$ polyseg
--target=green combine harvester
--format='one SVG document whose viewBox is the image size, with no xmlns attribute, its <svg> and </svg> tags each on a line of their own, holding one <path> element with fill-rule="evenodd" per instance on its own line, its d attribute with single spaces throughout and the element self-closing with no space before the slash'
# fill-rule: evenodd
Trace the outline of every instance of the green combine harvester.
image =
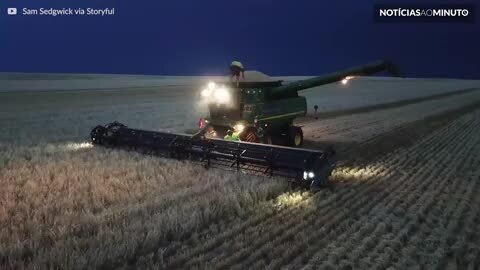
<svg viewBox="0 0 480 270">
<path fill-rule="evenodd" d="M 295 118 L 306 115 L 306 98 L 298 95 L 299 91 L 318 86 L 344 80 L 349 77 L 367 75 L 383 71 L 396 74 L 394 66 L 385 60 L 372 63 L 309 79 L 284 84 L 280 81 L 227 83 L 229 84 L 210 83 L 201 94 L 208 104 L 210 116 L 199 121 L 200 131 L 193 135 L 132 129 L 118 122 L 97 126 L 90 133 L 92 144 L 110 147 L 121 147 L 177 159 L 186 159 L 204 164 L 207 168 L 218 167 L 260 174 L 285 177 L 293 183 L 307 188 L 325 186 L 328 182 L 328 178 L 335 166 L 335 153 L 332 148 L 317 150 L 297 148 L 303 144 L 303 133 L 301 127 L 293 125 Z"/>
<path fill-rule="evenodd" d="M 202 97 L 208 100 L 210 116 L 200 120 L 200 127 L 204 136 L 212 138 L 227 138 L 232 140 L 299 147 L 303 142 L 303 133 L 301 127 L 293 125 L 293 121 L 298 117 L 306 115 L 307 109 L 306 98 L 298 95 L 299 91 L 327 84 L 344 80 L 353 76 L 367 75 L 382 71 L 386 71 L 395 74 L 394 66 L 387 61 L 379 61 L 352 68 L 346 70 L 304 80 L 284 84 L 280 81 L 256 82 L 235 82 L 227 84 L 211 83 L 202 92 Z"/>
</svg>

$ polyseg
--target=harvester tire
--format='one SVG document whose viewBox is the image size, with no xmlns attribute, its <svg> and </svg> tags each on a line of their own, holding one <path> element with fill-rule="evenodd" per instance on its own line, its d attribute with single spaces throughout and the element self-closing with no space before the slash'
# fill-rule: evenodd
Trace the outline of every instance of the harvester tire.
<svg viewBox="0 0 480 270">
<path fill-rule="evenodd" d="M 103 142 L 101 138 L 106 135 L 106 128 L 102 126 L 98 125 L 100 126 L 96 126 L 91 132 L 91 140 L 93 144 L 102 144 Z"/>
<path fill-rule="evenodd" d="M 250 128 L 250 129 L 245 130 L 240 136 L 240 140 L 242 141 L 249 142 L 254 142 L 254 143 L 258 142 L 258 137 L 255 130 Z"/>
<path fill-rule="evenodd" d="M 292 126 L 291 128 L 290 126 L 289 138 L 290 142 L 290 146 L 295 147 L 300 147 L 303 143 L 304 138 L 303 137 L 303 132 L 301 128 L 300 127 Z"/>
</svg>

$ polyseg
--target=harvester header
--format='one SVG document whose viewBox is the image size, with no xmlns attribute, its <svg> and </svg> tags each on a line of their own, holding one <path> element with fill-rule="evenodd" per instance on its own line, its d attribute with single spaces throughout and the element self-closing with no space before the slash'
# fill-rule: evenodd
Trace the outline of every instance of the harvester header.
<svg viewBox="0 0 480 270">
<path fill-rule="evenodd" d="M 215 139 L 210 139 L 200 136 L 184 134 L 180 134 L 132 129 L 118 122 L 114 122 L 103 126 L 97 126 L 91 132 L 90 137 L 93 144 L 111 147 L 118 147 L 143 151 L 147 153 L 183 160 L 188 160 L 201 163 L 207 168 L 212 167 L 239 170 L 260 175 L 281 176 L 298 185 L 308 188 L 326 185 L 329 177 L 335 165 L 335 154 L 332 148 L 322 151 L 251 143 L 230 141 Z"/>
</svg>

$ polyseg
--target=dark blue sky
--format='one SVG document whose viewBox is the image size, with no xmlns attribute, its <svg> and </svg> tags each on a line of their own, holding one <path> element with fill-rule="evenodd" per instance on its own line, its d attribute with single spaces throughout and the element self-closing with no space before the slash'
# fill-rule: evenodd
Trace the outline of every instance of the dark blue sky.
<svg viewBox="0 0 480 270">
<path fill-rule="evenodd" d="M 113 1 L 109 0 L 73 0 L 65 1 L 43 0 L 2 0 L 0 7 L 0 71 L 13 72 L 114 73 L 184 75 L 223 74 L 231 60 L 238 59 L 243 62 L 247 69 L 256 69 L 272 75 L 315 75 L 377 59 L 390 59 L 398 64 L 405 75 L 415 77 L 441 77 L 480 78 L 480 32 L 479 5 L 476 4 L 475 24 L 434 23 L 426 24 L 379 24 L 373 22 L 373 1 L 346 0 L 332 1 L 308 0 L 297 1 L 249 0 L 232 1 L 164 0 Z M 28 8 L 53 7 L 116 7 L 116 17 L 46 17 L 6 16 L 6 7 Z M 414 2 L 447 3 L 453 1 L 412 1 Z M 381 1 L 390 4 L 396 1 Z"/>
</svg>

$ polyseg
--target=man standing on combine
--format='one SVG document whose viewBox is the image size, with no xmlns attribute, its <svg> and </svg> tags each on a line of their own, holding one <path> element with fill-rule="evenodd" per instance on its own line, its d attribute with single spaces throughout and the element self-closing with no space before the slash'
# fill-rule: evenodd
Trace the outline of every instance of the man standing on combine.
<svg viewBox="0 0 480 270">
<path fill-rule="evenodd" d="M 230 65 L 231 78 L 232 80 L 234 76 L 236 78 L 237 86 L 238 86 L 240 78 L 240 74 L 244 80 L 245 79 L 244 72 L 244 68 L 241 62 L 237 61 L 232 61 L 232 62 Z"/>
<path fill-rule="evenodd" d="M 237 132 L 233 132 L 233 131 L 229 129 L 226 133 L 225 137 L 224 135 L 224 140 L 233 141 L 240 141 L 239 134 Z"/>
</svg>

